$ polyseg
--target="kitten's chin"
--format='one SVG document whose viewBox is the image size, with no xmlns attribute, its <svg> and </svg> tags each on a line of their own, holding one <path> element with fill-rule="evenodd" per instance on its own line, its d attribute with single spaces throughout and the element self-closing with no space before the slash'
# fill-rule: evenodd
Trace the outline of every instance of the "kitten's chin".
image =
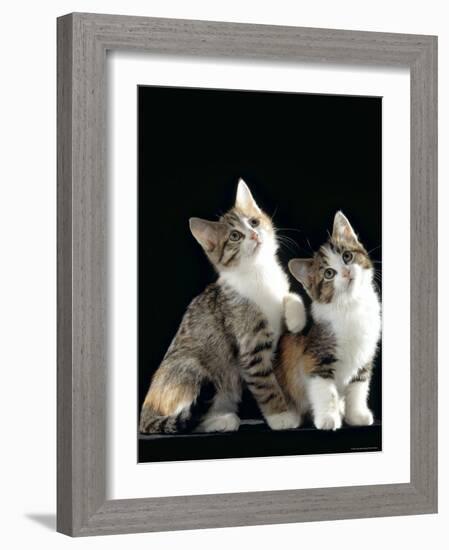
<svg viewBox="0 0 449 550">
<path fill-rule="evenodd" d="M 265 245 L 264 241 L 257 241 L 253 243 L 251 243 L 251 247 L 247 249 L 246 254 L 246 258 L 250 261 L 256 257 L 264 250 L 265 246 Z"/>
<path fill-rule="evenodd" d="M 271 242 L 270 239 L 265 238 L 265 239 L 255 243 L 248 249 L 245 252 L 244 260 L 246 264 L 261 263 L 269 262 L 275 256 L 276 252 L 276 247 L 275 243 Z"/>
<path fill-rule="evenodd" d="M 355 266 L 352 278 L 347 284 L 346 282 L 346 288 L 341 292 L 349 298 L 355 299 L 359 297 L 365 290 L 371 286 L 372 282 L 372 274 L 367 270 L 363 270 Z"/>
<path fill-rule="evenodd" d="M 275 256 L 277 249 L 277 243 L 271 239 L 267 238 L 260 243 L 258 247 L 254 250 L 254 254 L 256 254 L 260 256 L 271 257 Z"/>
<path fill-rule="evenodd" d="M 369 281 L 370 277 L 365 277 L 363 274 L 359 273 L 348 283 L 346 288 L 341 294 L 348 300 L 356 300 L 362 296 L 364 292 L 370 285 Z"/>
</svg>

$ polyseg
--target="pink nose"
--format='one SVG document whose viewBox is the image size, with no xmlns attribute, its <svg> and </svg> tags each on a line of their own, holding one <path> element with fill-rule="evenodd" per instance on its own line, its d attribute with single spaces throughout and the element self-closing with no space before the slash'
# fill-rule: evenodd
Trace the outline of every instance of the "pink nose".
<svg viewBox="0 0 449 550">
<path fill-rule="evenodd" d="M 350 278 L 351 273 L 349 269 L 345 268 L 343 270 L 343 277 L 348 278 Z"/>
<path fill-rule="evenodd" d="M 258 234 L 255 232 L 251 232 L 250 239 L 257 241 L 258 241 Z"/>
</svg>

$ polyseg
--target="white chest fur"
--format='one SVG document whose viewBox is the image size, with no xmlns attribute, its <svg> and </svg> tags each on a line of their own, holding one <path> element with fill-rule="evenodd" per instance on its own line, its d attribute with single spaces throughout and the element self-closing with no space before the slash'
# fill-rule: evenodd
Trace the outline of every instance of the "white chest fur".
<svg viewBox="0 0 449 550">
<path fill-rule="evenodd" d="M 380 306 L 378 298 L 373 288 L 369 287 L 358 299 L 338 304 L 322 304 L 314 303 L 312 310 L 314 318 L 317 322 L 329 322 L 337 341 L 337 361 L 335 374 L 336 380 L 342 384 L 346 384 L 359 369 L 371 361 L 375 354 L 380 334 L 381 323 L 380 316 Z"/>
<path fill-rule="evenodd" d="M 252 301 L 262 312 L 265 316 L 274 335 L 276 342 L 280 335 L 283 313 L 283 299 L 289 291 L 289 285 L 287 277 L 277 262 L 273 258 L 273 261 L 262 265 L 255 265 L 248 269 L 236 269 L 235 271 L 222 273 L 220 277 L 219 281 L 227 284 L 243 297 Z"/>
</svg>

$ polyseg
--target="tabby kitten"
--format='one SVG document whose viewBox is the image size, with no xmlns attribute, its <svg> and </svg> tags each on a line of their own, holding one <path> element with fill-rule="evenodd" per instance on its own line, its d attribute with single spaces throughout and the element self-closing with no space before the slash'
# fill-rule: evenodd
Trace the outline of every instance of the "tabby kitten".
<svg viewBox="0 0 449 550">
<path fill-rule="evenodd" d="M 240 422 L 237 411 L 242 391 L 242 382 L 247 384 L 268 424 L 274 430 L 293 428 L 299 424 L 299 416 L 294 410 L 290 410 L 273 371 L 272 359 L 283 325 L 283 300 L 289 292 L 289 280 L 276 259 L 277 246 L 274 228 L 270 219 L 257 205 L 245 183 L 239 180 L 235 205 L 216 222 L 190 218 L 190 229 L 219 275 L 218 280 L 192 301 L 186 310 L 179 329 L 152 380 L 141 411 L 140 431 L 146 433 L 174 433 L 194 429 L 205 432 L 238 430 Z M 296 305 L 304 327 L 305 315 L 301 298 L 291 294 L 290 301 Z"/>
<path fill-rule="evenodd" d="M 291 332 L 284 335 L 280 343 L 279 361 L 276 367 L 276 373 L 281 386 L 300 415 L 310 411 L 317 429 L 335 430 L 341 427 L 343 417 L 349 425 L 369 425 L 373 423 L 373 416 L 367 405 L 372 367 L 380 335 L 381 324 L 379 299 L 374 287 L 373 278 L 374 272 L 373 265 L 366 250 L 354 232 L 348 220 L 340 211 L 335 216 L 332 236 L 314 255 L 313 259 L 294 259 L 289 262 L 289 268 L 294 277 L 301 283 L 312 299 L 312 322 L 310 330 L 305 334 L 298 334 L 297 305 L 287 298 L 285 305 L 285 318 L 287 327 Z"/>
</svg>

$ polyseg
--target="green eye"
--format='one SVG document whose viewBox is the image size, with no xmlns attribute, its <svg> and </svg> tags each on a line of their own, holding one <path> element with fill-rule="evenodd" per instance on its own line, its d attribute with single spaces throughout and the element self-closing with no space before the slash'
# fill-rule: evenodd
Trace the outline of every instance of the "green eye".
<svg viewBox="0 0 449 550">
<path fill-rule="evenodd" d="M 346 263 L 344 264 L 348 264 L 352 261 L 354 256 L 352 252 L 348 251 L 344 251 L 342 255 L 343 261 Z"/>
<path fill-rule="evenodd" d="M 333 279 L 336 273 L 336 272 L 334 269 L 328 268 L 324 271 L 324 278 L 328 280 L 329 280 Z"/>
<path fill-rule="evenodd" d="M 240 240 L 241 238 L 241 234 L 237 231 L 232 231 L 230 234 L 229 238 L 230 240 L 235 242 Z"/>
<path fill-rule="evenodd" d="M 250 224 L 253 228 L 259 226 L 260 224 L 260 220 L 256 218 L 251 218 L 249 221 Z"/>
</svg>

